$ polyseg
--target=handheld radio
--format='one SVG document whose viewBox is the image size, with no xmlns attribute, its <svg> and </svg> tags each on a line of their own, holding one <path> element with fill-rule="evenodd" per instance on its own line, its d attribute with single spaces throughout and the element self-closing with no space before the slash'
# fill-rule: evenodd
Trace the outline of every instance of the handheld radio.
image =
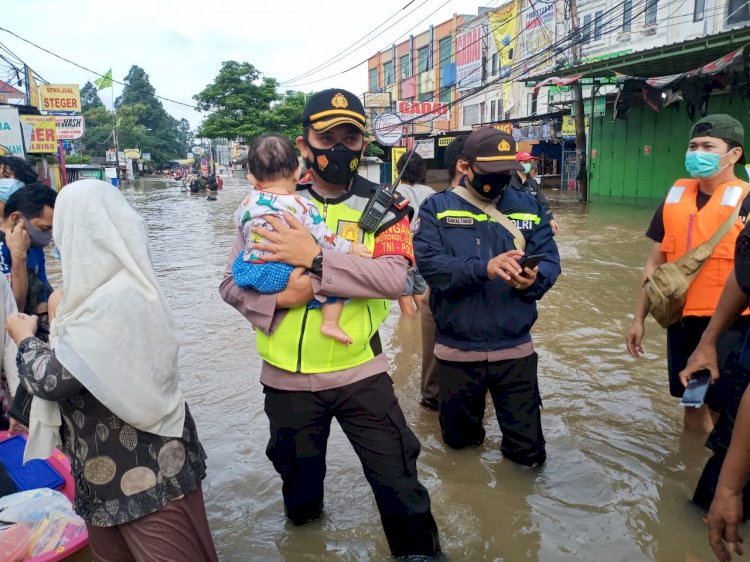
<svg viewBox="0 0 750 562">
<path fill-rule="evenodd" d="M 358 223 L 361 228 L 368 232 L 374 232 L 393 203 L 394 199 L 394 195 L 414 151 L 411 151 L 408 156 L 403 168 L 401 172 L 390 187 L 384 184 L 379 186 L 368 202 L 360 218 Z"/>
</svg>

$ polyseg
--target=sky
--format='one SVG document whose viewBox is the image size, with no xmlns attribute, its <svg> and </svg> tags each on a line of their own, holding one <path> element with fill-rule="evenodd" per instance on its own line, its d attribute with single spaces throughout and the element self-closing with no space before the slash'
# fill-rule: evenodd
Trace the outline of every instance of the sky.
<svg viewBox="0 0 750 562">
<path fill-rule="evenodd" d="M 44 48 L 96 72 L 104 73 L 112 67 L 114 79 L 122 81 L 132 64 L 144 68 L 158 95 L 193 105 L 192 97 L 215 79 L 223 61 L 232 60 L 251 63 L 265 75 L 284 83 L 316 68 L 357 43 L 346 56 L 319 69 L 310 76 L 282 86 L 281 90 L 315 91 L 333 87 L 345 88 L 361 95 L 367 88 L 367 59 L 379 51 L 451 18 L 454 13 L 476 15 L 478 6 L 499 6 L 503 0 L 307 0 L 213 0 L 152 0 L 148 3 L 126 6 L 100 0 L 75 0 L 65 3 L 54 0 L 2 0 L 0 26 Z M 77 83 L 82 85 L 99 77 L 53 56 L 0 29 L 0 49 L 5 46 L 49 83 Z M 203 116 L 191 108 L 162 100 L 166 110 L 177 119 L 186 118 L 195 129 Z M 106 106 L 111 104 L 111 89 L 99 93 Z M 8 70 L 1 70 L 0 80 L 8 78 Z M 114 97 L 121 93 L 122 87 L 115 84 Z M 0 59 L 0 69 L 8 66 Z"/>
</svg>

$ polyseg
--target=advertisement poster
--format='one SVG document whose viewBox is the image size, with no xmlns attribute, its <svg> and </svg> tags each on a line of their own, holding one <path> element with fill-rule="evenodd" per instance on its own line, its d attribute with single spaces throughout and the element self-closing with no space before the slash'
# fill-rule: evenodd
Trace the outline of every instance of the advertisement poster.
<svg viewBox="0 0 750 562">
<path fill-rule="evenodd" d="M 515 47 L 515 39 L 517 32 L 517 5 L 515 0 L 495 12 L 490 12 L 488 15 L 498 53 L 500 77 L 508 79 L 502 82 L 501 89 L 504 109 L 508 111 L 513 105 L 512 99 L 513 67 Z"/>
<path fill-rule="evenodd" d="M 481 86 L 482 74 L 481 68 L 482 64 L 482 27 L 478 26 L 457 36 L 456 41 L 456 54 L 457 90 L 461 91 L 475 88 Z"/>
<path fill-rule="evenodd" d="M 41 103 L 39 109 L 51 113 L 81 113 L 80 89 L 77 84 L 44 84 L 39 87 L 41 98 Z"/>
<path fill-rule="evenodd" d="M 23 134 L 25 141 L 27 153 L 56 153 L 58 148 L 56 132 L 56 121 L 54 116 L 22 115 L 21 119 Z"/>
<path fill-rule="evenodd" d="M 5 155 L 11 155 L 18 156 L 22 158 L 24 157 L 22 133 L 18 110 L 12 107 L 0 107 L 0 156 Z"/>
</svg>

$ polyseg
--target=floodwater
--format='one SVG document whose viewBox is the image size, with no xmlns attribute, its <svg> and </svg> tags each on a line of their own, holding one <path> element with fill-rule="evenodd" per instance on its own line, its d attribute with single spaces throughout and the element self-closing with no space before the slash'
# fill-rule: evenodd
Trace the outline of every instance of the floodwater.
<svg viewBox="0 0 750 562">
<path fill-rule="evenodd" d="M 420 339 L 418 318 L 400 317 L 396 304 L 381 332 L 398 396 L 408 422 L 422 444 L 419 466 L 420 477 L 430 493 L 444 551 L 449 560 L 536 561 L 711 561 L 701 512 L 688 501 L 707 455 L 701 435 L 682 435 L 680 405 L 668 395 L 663 331 L 651 320 L 647 325 L 646 356 L 636 361 L 626 354 L 623 335 L 629 323 L 640 272 L 650 245 L 643 235 L 656 204 L 596 203 L 583 207 L 567 194 L 547 191 L 561 228 L 558 238 L 564 274 L 540 304 L 540 318 L 533 332 L 540 357 L 540 381 L 548 459 L 542 470 L 528 470 L 503 459 L 499 451 L 500 434 L 495 418 L 486 418 L 487 437 L 483 447 L 455 452 L 441 443 L 436 413 L 419 408 Z M 329 445 L 325 516 L 318 522 L 295 528 L 284 520 L 280 480 L 264 453 L 269 430 L 259 380 L 260 361 L 249 324 L 219 298 L 218 287 L 235 231 L 229 217 L 246 193 L 245 180 L 232 178 L 215 201 L 181 192 L 179 186 L 158 180 L 130 183 L 122 191 L 149 223 L 154 263 L 165 293 L 186 338 L 181 354 L 182 382 L 208 456 L 208 476 L 203 485 L 210 525 L 221 561 L 388 560 L 389 552 L 372 495 L 357 458 L 335 422 Z"/>
</svg>

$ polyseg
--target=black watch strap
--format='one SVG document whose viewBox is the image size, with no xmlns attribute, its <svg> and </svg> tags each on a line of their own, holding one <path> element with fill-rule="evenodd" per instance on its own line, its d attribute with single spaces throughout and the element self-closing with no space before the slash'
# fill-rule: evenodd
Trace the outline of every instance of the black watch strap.
<svg viewBox="0 0 750 562">
<path fill-rule="evenodd" d="M 321 274 L 323 269 L 323 255 L 322 250 L 314 257 L 311 266 L 310 271 L 317 274 Z"/>
</svg>

